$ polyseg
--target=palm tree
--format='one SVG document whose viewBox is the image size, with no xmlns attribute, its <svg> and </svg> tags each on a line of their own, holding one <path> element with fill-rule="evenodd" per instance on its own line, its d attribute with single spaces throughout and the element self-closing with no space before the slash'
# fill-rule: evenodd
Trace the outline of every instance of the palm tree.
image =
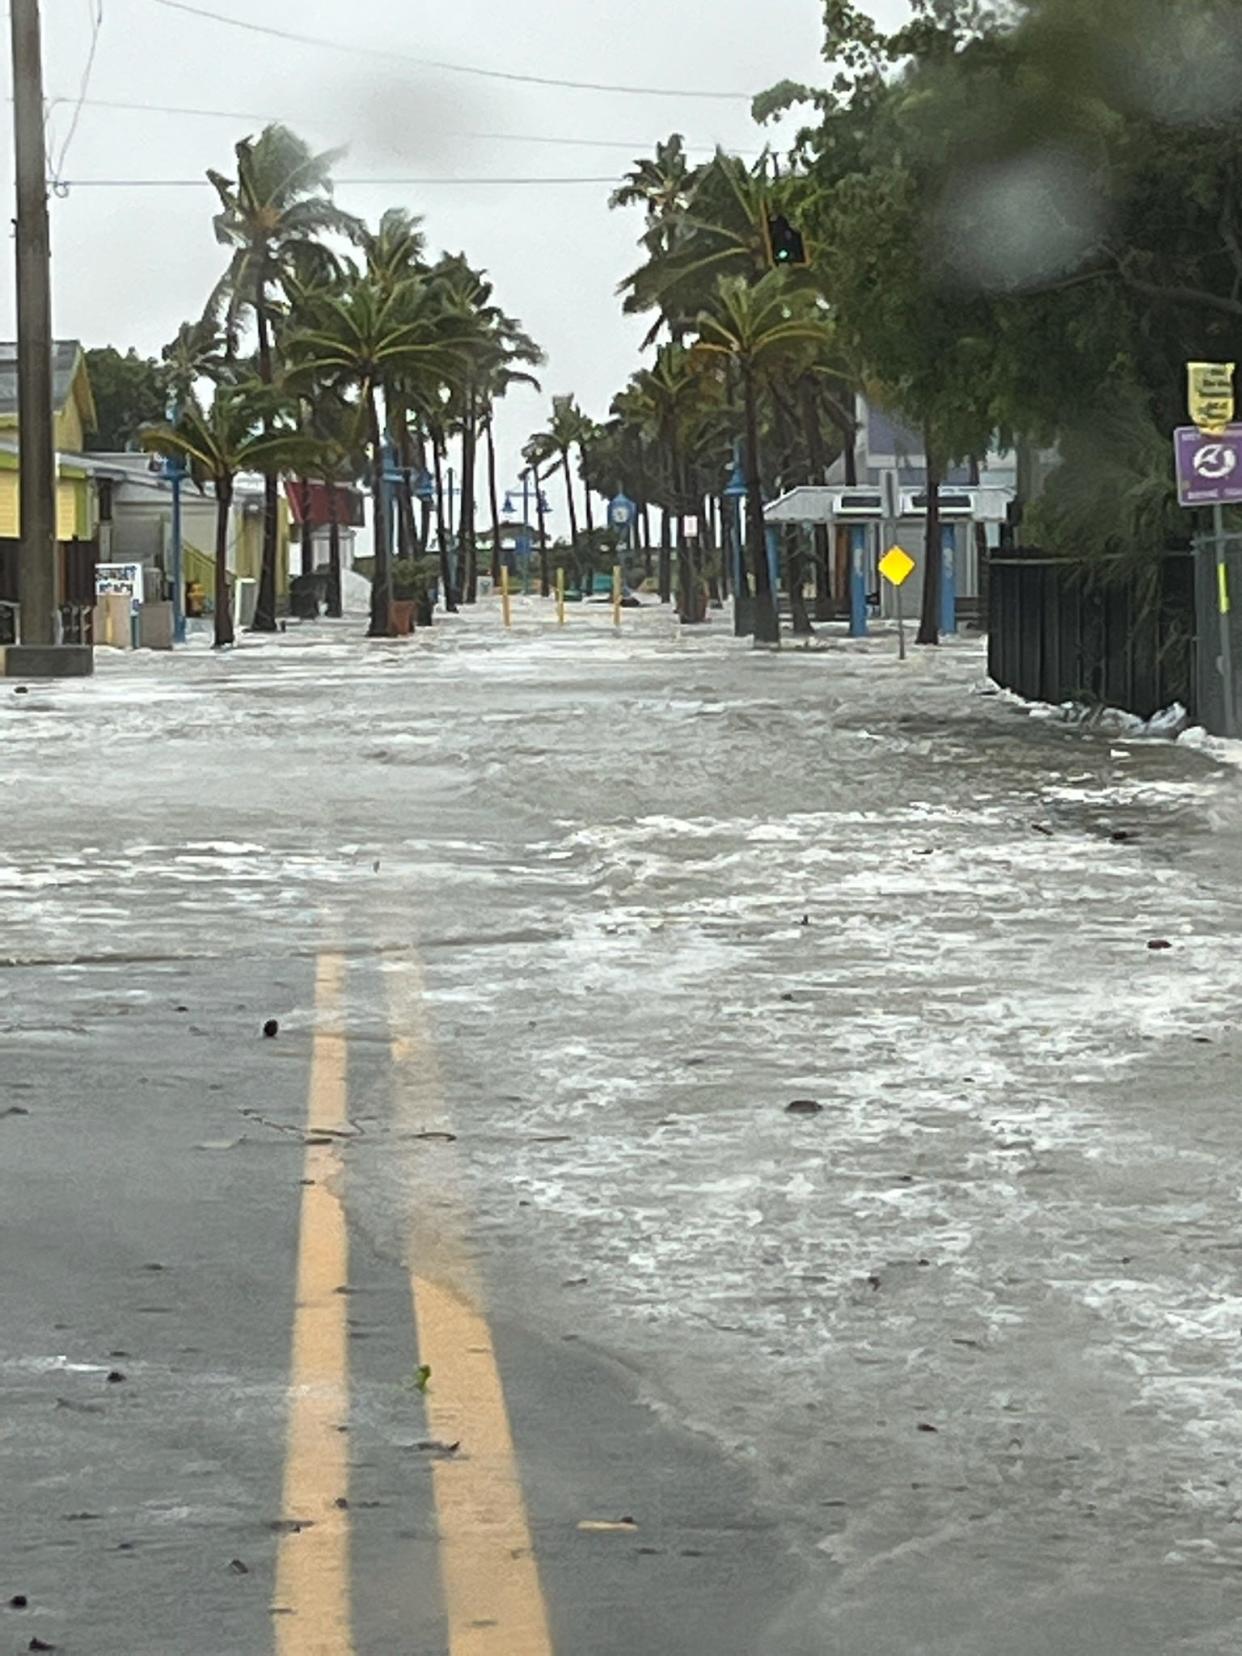
<svg viewBox="0 0 1242 1656">
<path fill-rule="evenodd" d="M 513 319 L 506 318 L 502 336 L 504 356 L 492 362 L 481 382 L 482 429 L 486 447 L 488 492 L 492 532 L 491 577 L 496 585 L 500 580 L 501 533 L 495 433 L 495 406 L 517 385 L 540 390 L 540 381 L 525 369 L 540 366 L 545 359 L 542 351 Z"/>
<path fill-rule="evenodd" d="M 473 336 L 462 333 L 459 321 L 444 309 L 432 284 L 418 277 L 388 288 L 368 275 L 354 272 L 341 292 L 324 294 L 310 305 L 303 326 L 287 340 L 291 387 L 322 382 L 356 398 L 363 417 L 371 464 L 375 523 L 375 558 L 369 636 L 392 636 L 391 583 L 384 482 L 384 458 L 380 401 L 396 386 L 404 396 L 417 384 L 424 399 L 429 401 L 433 390 L 460 373 L 462 357 L 474 346 Z"/>
<path fill-rule="evenodd" d="M 183 400 L 177 422 L 151 425 L 140 434 L 144 449 L 183 461 L 194 483 L 203 491 L 209 481 L 214 487 L 217 505 L 215 552 L 214 644 L 219 648 L 234 642 L 228 578 L 228 537 L 235 476 L 240 472 L 295 469 L 312 462 L 315 445 L 298 430 L 296 401 L 252 378 L 217 385 L 211 403 L 205 408 L 193 391 Z"/>
<path fill-rule="evenodd" d="M 692 550 L 686 539 L 684 521 L 691 506 L 687 446 L 691 428 L 703 411 L 705 400 L 715 389 L 689 352 L 678 344 L 660 348 L 653 368 L 635 374 L 628 392 L 618 399 L 630 417 L 658 446 L 667 467 L 667 505 L 673 513 L 678 561 L 679 611 L 686 622 L 702 619 Z M 672 594 L 666 533 L 661 547 L 659 581 L 661 599 L 667 602 Z"/>
<path fill-rule="evenodd" d="M 523 449 L 523 457 L 536 473 L 536 481 L 545 468 L 562 470 L 566 490 L 571 546 L 575 564 L 580 564 L 582 547 L 571 466 L 571 452 L 580 439 L 583 416 L 572 394 L 553 397 L 551 420 L 543 431 L 533 435 Z"/>
<path fill-rule="evenodd" d="M 662 224 L 684 210 L 694 175 L 685 150 L 684 137 L 674 132 L 667 141 L 657 143 L 653 158 L 637 159 L 623 182 L 612 194 L 609 205 L 613 210 L 642 204 L 646 210 L 648 226 Z"/>
<path fill-rule="evenodd" d="M 331 170 L 341 152 L 315 153 L 284 125 L 269 124 L 257 138 L 249 137 L 235 145 L 236 178 L 209 169 L 207 176 L 217 191 L 221 208 L 214 221 L 217 242 L 232 250 L 232 259 L 209 304 L 209 315 L 224 318 L 231 351 L 235 351 L 242 316 L 253 312 L 257 334 L 259 379 L 269 386 L 277 381 L 273 339 L 276 287 L 293 260 L 328 233 L 357 238 L 362 226 L 331 201 Z M 279 479 L 265 473 L 264 550 L 253 628 L 260 631 L 275 631 L 276 575 Z"/>
<path fill-rule="evenodd" d="M 388 435 L 398 461 L 399 477 L 395 491 L 399 545 L 404 556 L 416 556 L 423 548 L 426 534 L 420 534 L 415 512 L 412 480 L 414 472 L 423 468 L 422 436 L 415 436 L 419 414 L 416 404 L 418 389 L 389 380 L 385 396 Z M 427 277 L 426 240 L 421 228 L 421 219 L 401 207 L 385 210 L 375 231 L 364 230 L 360 238 L 368 273 L 379 290 L 387 293 L 416 277 Z"/>
<path fill-rule="evenodd" d="M 770 267 L 767 230 L 768 215 L 782 203 L 790 184 L 774 184 L 769 180 L 767 154 L 752 164 L 718 150 L 713 160 L 694 174 L 683 203 L 670 217 L 649 228 L 640 243 L 646 254 L 645 262 L 622 283 L 623 309 L 628 314 L 659 313 L 647 341 L 651 343 L 665 326 L 676 342 L 690 332 L 699 311 L 711 301 L 721 276 L 738 276 L 758 282 Z"/>
<path fill-rule="evenodd" d="M 167 366 L 172 397 L 178 405 L 188 400 L 201 380 L 218 381 L 227 369 L 225 348 L 218 329 L 209 316 L 195 321 L 184 322 L 171 342 L 163 348 L 162 359 Z"/>
<path fill-rule="evenodd" d="M 779 643 L 780 629 L 766 553 L 759 403 L 768 379 L 813 349 L 826 349 L 832 337 L 831 325 L 818 300 L 804 288 L 790 282 L 784 271 L 772 271 L 754 286 L 741 276 L 721 279 L 713 304 L 698 316 L 698 339 L 691 354 L 698 361 L 730 364 L 740 378 L 744 418 L 748 544 L 755 584 L 755 638 L 757 643 Z"/>
</svg>

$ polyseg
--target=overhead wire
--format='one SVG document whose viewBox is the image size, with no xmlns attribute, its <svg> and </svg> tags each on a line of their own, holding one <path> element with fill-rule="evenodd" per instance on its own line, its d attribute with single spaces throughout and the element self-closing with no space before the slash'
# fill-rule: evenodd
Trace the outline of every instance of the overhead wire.
<svg viewBox="0 0 1242 1656">
<path fill-rule="evenodd" d="M 629 140 L 521 133 L 461 132 L 444 132 L 441 136 L 447 139 L 486 142 L 526 143 L 577 148 L 612 149 L 638 155 L 651 146 L 652 138 Z M 285 119 L 270 112 L 230 110 L 89 97 L 84 100 L 85 107 L 123 112 L 150 113 L 197 118 L 268 122 Z M 716 144 L 692 144 L 686 146 L 688 153 L 714 153 Z M 53 105 L 71 100 L 58 98 L 50 100 Z"/>
<path fill-rule="evenodd" d="M 332 180 L 337 186 L 358 187 L 422 187 L 451 186 L 468 187 L 493 185 L 507 187 L 581 185 L 605 186 L 618 184 L 615 174 L 598 176 L 542 176 L 508 177 L 488 176 L 468 178 L 438 177 L 341 178 Z M 186 179 L 134 178 L 125 179 L 91 178 L 57 180 L 58 188 L 66 193 L 76 188 L 207 188 L 210 182 L 206 177 Z"/>
<path fill-rule="evenodd" d="M 366 45 L 306 34 L 221 13 L 185 0 L 153 0 L 161 7 L 242 30 L 293 43 L 391 62 L 398 61 L 437 71 L 542 87 L 624 95 L 751 103 L 753 94 L 745 92 L 629 85 L 587 81 L 493 69 L 426 58 L 384 47 Z"/>
<path fill-rule="evenodd" d="M 54 186 L 60 186 L 63 181 L 63 171 L 71 146 L 76 135 L 93 74 L 102 31 L 103 17 L 103 0 L 87 0 L 88 11 L 90 18 L 91 36 L 78 93 L 67 133 L 58 158 L 51 169 Z"/>
</svg>

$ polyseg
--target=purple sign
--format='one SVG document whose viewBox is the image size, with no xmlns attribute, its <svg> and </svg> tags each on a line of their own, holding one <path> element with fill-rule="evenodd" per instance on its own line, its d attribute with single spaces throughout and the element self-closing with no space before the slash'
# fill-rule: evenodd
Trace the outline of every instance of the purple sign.
<svg viewBox="0 0 1242 1656">
<path fill-rule="evenodd" d="M 1242 425 L 1229 425 L 1224 435 L 1215 436 L 1191 427 L 1178 429 L 1175 434 L 1179 502 L 1184 507 L 1212 506 L 1242 501 Z"/>
</svg>

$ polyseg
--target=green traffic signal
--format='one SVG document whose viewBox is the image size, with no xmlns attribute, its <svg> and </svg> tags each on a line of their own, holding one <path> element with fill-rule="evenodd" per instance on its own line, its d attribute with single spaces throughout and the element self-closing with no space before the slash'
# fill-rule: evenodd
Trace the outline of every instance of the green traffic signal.
<svg viewBox="0 0 1242 1656">
<path fill-rule="evenodd" d="M 767 222 L 768 240 L 771 262 L 777 266 L 809 266 L 810 259 L 803 234 L 784 214 L 769 215 Z"/>
</svg>

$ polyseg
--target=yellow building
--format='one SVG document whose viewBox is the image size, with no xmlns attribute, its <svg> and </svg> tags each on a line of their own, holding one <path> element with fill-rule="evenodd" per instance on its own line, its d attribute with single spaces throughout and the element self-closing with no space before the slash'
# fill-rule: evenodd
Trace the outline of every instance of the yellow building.
<svg viewBox="0 0 1242 1656">
<path fill-rule="evenodd" d="M 53 402 L 55 413 L 54 437 L 58 458 L 58 540 L 93 540 L 98 524 L 95 483 L 90 468 L 81 462 L 87 436 L 95 428 L 96 416 L 84 351 L 79 341 L 57 341 L 53 354 Z M 18 434 L 18 385 L 16 344 L 0 342 L 0 538 L 16 538 L 20 533 Z"/>
</svg>

